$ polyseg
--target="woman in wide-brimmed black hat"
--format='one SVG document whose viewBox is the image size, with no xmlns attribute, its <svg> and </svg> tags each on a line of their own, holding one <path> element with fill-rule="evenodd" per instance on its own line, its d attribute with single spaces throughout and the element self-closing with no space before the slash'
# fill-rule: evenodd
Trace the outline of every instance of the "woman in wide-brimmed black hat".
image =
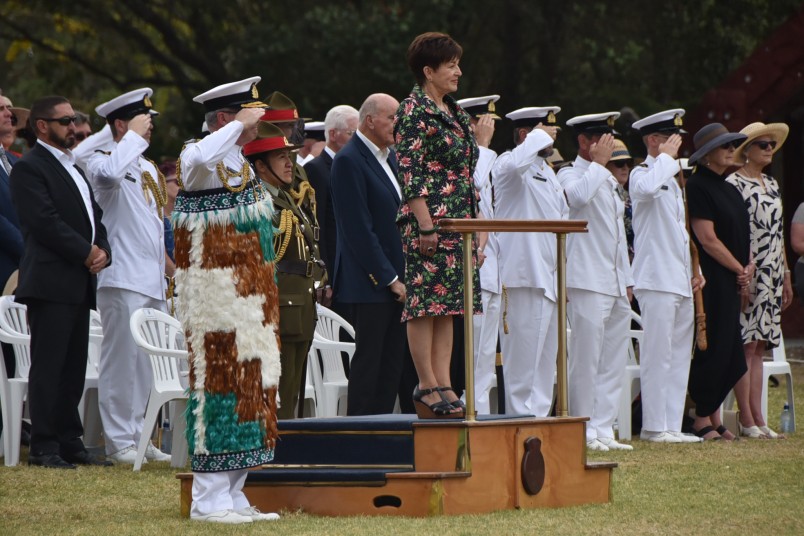
<svg viewBox="0 0 804 536">
<path fill-rule="evenodd" d="M 719 409 L 725 397 L 747 370 L 743 350 L 740 325 L 741 298 L 743 290 L 747 289 L 755 268 L 750 256 L 750 242 L 749 217 L 741 195 L 735 187 L 725 181 L 728 169 L 733 166 L 735 149 L 747 137 L 743 134 L 730 132 L 720 123 L 712 123 L 701 128 L 694 136 L 695 151 L 688 160 L 697 166 L 686 184 L 689 215 L 694 239 L 700 254 L 700 265 L 708 284 L 702 289 L 707 320 L 708 349 L 704 351 L 696 348 L 690 370 L 689 393 L 696 406 L 695 433 L 707 440 L 721 439 L 732 440 L 736 437 L 723 426 Z"/>
</svg>

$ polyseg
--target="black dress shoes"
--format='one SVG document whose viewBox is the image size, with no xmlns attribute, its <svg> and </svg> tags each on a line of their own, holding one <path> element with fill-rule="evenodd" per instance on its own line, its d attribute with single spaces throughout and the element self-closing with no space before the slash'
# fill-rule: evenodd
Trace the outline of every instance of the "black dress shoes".
<svg viewBox="0 0 804 536">
<path fill-rule="evenodd" d="M 62 457 L 57 454 L 45 454 L 37 456 L 31 454 L 28 458 L 28 464 L 32 466 L 38 466 L 50 468 L 65 469 L 76 469 L 76 465 L 65 461 Z"/>
<path fill-rule="evenodd" d="M 111 466 L 114 464 L 102 457 L 94 455 L 85 450 L 84 450 L 69 454 L 62 454 L 62 459 L 71 464 L 101 466 Z"/>
</svg>

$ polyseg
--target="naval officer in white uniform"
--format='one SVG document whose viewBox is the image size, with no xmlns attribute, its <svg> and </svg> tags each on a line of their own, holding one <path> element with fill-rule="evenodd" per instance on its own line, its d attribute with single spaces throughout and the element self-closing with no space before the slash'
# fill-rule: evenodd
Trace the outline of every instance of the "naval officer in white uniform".
<svg viewBox="0 0 804 536">
<path fill-rule="evenodd" d="M 86 170 L 96 198 L 104 213 L 103 220 L 108 232 L 109 241 L 115 253 L 115 263 L 98 276 L 98 306 L 104 330 L 98 377 L 99 404 L 107 455 L 115 461 L 133 464 L 141 434 L 151 432 L 143 429 L 143 419 L 152 382 L 150 362 L 146 353 L 139 349 L 132 338 L 129 327 L 130 316 L 139 308 L 147 307 L 165 311 L 165 251 L 162 212 L 167 196 L 164 180 L 155 164 L 141 156 L 149 145 L 152 129 L 152 116 L 158 114 L 151 109 L 151 88 L 142 88 L 122 95 L 97 107 L 96 112 L 107 120 L 114 142 L 107 151 L 96 151 L 87 157 Z M 169 461 L 171 457 L 150 444 L 146 451 L 146 460 Z"/>
<path fill-rule="evenodd" d="M 681 143 L 683 109 L 673 109 L 654 114 L 636 122 L 631 126 L 641 134 L 648 152 L 646 161 L 632 170 L 629 180 L 633 211 L 632 220 L 635 235 L 634 278 L 634 292 L 640 305 L 644 333 L 640 353 L 640 369 L 642 400 L 642 426 L 641 439 L 653 442 L 669 443 L 700 442 L 703 438 L 681 433 L 681 429 L 691 358 L 694 326 L 693 289 L 703 284 L 702 276 L 692 274 L 689 237 L 687 230 L 683 194 L 677 178 L 681 171 L 677 156 Z"/>
<path fill-rule="evenodd" d="M 501 288 L 498 261 L 498 245 L 496 233 L 479 233 L 479 244 L 478 253 L 484 259 L 479 269 L 483 315 L 475 315 L 473 319 L 475 379 L 475 406 L 478 414 L 490 414 L 489 394 L 494 382 L 497 335 L 500 321 Z M 480 198 L 479 208 L 483 218 L 490 219 L 495 218 L 494 205 L 494 194 L 491 181 L 491 169 L 498 154 L 489 147 L 495 128 L 494 121 L 501 119 L 495 112 L 495 103 L 500 99 L 499 94 L 480 97 L 462 99 L 456 102 L 471 116 L 472 127 L 479 149 L 479 154 L 473 177 Z"/>
<path fill-rule="evenodd" d="M 552 405 L 557 346 L 556 271 L 556 239 L 553 233 L 499 233 L 501 280 L 506 289 L 508 334 L 500 333 L 507 400 L 506 405 L 507 413 L 547 416 Z M 569 212 L 562 188 L 546 159 L 552 154 L 552 147 L 558 132 L 555 114 L 561 110 L 556 106 L 522 108 L 506 115 L 514 124 L 515 149 L 499 155 L 492 172 L 495 188 L 497 218 L 558 220 L 567 218 Z"/>
<path fill-rule="evenodd" d="M 606 168 L 614 147 L 613 128 L 618 112 L 575 116 L 566 123 L 577 132 L 578 155 L 573 164 L 559 170 L 558 178 L 564 188 L 570 209 L 570 219 L 588 220 L 588 233 L 572 233 L 568 239 L 567 282 L 569 323 L 572 330 L 569 347 L 569 399 L 571 415 L 591 417 L 586 427 L 587 447 L 591 450 L 632 450 L 631 446 L 614 440 L 613 426 L 617 413 L 627 355 L 627 346 L 630 322 L 630 300 L 633 283 L 624 226 L 624 204 L 618 193 L 618 183 Z"/>
</svg>

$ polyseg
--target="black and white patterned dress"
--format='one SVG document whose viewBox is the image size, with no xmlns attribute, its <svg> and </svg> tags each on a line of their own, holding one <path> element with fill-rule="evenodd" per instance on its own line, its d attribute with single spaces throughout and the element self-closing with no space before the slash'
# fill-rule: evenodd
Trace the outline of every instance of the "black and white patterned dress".
<svg viewBox="0 0 804 536">
<path fill-rule="evenodd" d="M 744 342 L 767 341 L 766 348 L 774 348 L 779 345 L 781 332 L 780 323 L 784 270 L 784 241 L 781 197 L 777 180 L 762 173 L 763 186 L 758 180 L 749 178 L 738 173 L 732 173 L 726 181 L 733 184 L 742 195 L 749 213 L 751 244 L 751 250 L 756 267 L 755 275 L 750 287 L 750 306 L 741 316 L 742 335 Z"/>
</svg>

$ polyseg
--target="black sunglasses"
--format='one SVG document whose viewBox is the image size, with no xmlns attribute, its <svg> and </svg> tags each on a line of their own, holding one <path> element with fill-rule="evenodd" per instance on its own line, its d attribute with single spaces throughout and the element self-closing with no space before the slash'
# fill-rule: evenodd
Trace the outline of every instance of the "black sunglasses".
<svg viewBox="0 0 804 536">
<path fill-rule="evenodd" d="M 740 142 L 732 141 L 730 141 L 720 146 L 720 148 L 725 149 L 723 150 L 736 149 L 740 144 Z"/>
<path fill-rule="evenodd" d="M 762 150 L 773 149 L 775 149 L 777 145 L 777 141 L 756 141 L 751 144 L 756 146 Z"/>
<path fill-rule="evenodd" d="M 610 161 L 615 167 L 619 168 L 628 167 L 632 167 L 634 161 L 630 160 L 619 160 L 617 161 Z"/>
<path fill-rule="evenodd" d="M 71 123 L 76 123 L 79 117 L 75 116 L 66 116 L 58 118 L 38 118 L 39 120 L 43 120 L 49 122 L 56 122 L 63 126 L 67 126 Z"/>
</svg>

